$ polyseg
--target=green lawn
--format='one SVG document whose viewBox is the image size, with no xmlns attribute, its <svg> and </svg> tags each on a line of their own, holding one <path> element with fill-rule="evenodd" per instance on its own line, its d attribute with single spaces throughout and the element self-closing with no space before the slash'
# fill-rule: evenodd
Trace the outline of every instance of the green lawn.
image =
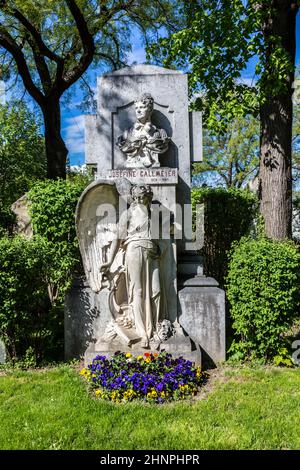
<svg viewBox="0 0 300 470">
<path fill-rule="evenodd" d="M 223 369 L 214 373 L 214 378 L 207 385 L 199 399 L 184 403 L 176 403 L 160 406 L 131 403 L 119 405 L 98 401 L 88 396 L 83 381 L 78 372 L 69 366 L 62 366 L 57 368 L 41 371 L 23 372 L 12 372 L 0 376 L 0 449 L 136 449 L 288 449 L 300 449 L 300 368 L 291 370 L 270 368 L 251 369 L 249 368 Z"/>
</svg>

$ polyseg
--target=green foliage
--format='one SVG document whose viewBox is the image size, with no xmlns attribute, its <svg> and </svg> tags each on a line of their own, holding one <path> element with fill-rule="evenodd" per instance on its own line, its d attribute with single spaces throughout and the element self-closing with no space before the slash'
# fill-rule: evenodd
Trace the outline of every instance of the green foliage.
<svg viewBox="0 0 300 470">
<path fill-rule="evenodd" d="M 0 237 L 5 236 L 12 233 L 13 231 L 14 226 L 15 222 L 15 216 L 11 211 L 9 207 L 1 207 L 1 202 L 0 204 Z"/>
<path fill-rule="evenodd" d="M 49 292 L 51 301 L 62 300 L 66 291 L 70 287 L 73 277 L 74 271 L 79 268 L 80 260 L 75 225 L 75 212 L 77 203 L 80 195 L 91 179 L 89 176 L 77 175 L 66 180 L 47 180 L 39 182 L 32 188 L 28 194 L 30 202 L 30 212 L 34 234 L 41 236 L 47 241 L 48 245 L 49 254 L 51 254 L 51 263 L 49 266 Z"/>
<path fill-rule="evenodd" d="M 10 211 L 11 204 L 28 191 L 35 181 L 44 177 L 46 165 L 45 154 L 44 140 L 40 134 L 39 127 L 39 123 L 36 119 L 35 115 L 29 111 L 25 104 L 21 103 L 10 106 L 0 106 L 0 127 L 1 131 L 0 136 L 0 231 L 7 228 L 13 223 L 13 217 Z"/>
<path fill-rule="evenodd" d="M 61 344 L 59 336 L 61 334 L 62 316 L 58 312 L 51 308 L 47 288 L 49 280 L 49 265 L 51 265 L 51 256 L 47 241 L 37 236 L 32 241 L 20 236 L 12 238 L 3 237 L 0 241 L 0 335 L 5 341 L 11 359 L 15 360 L 25 357 L 26 361 L 41 360 L 46 354 L 58 349 Z M 55 317 L 56 329 L 52 328 Z"/>
<path fill-rule="evenodd" d="M 277 364 L 286 360 L 284 334 L 300 311 L 300 257 L 299 248 L 291 242 L 280 242 L 261 237 L 257 239 L 244 238 L 233 246 L 231 253 L 227 281 L 227 294 L 231 307 L 230 312 L 233 322 L 236 338 L 231 347 L 231 352 L 236 353 L 242 359 L 260 358 L 266 361 L 274 359 Z"/>
<path fill-rule="evenodd" d="M 147 51 L 154 59 L 168 67 L 176 67 L 187 70 L 189 74 L 190 93 L 194 99 L 193 108 L 204 111 L 205 126 L 216 131 L 224 131 L 233 118 L 251 113 L 258 115 L 259 104 L 265 101 L 266 97 L 275 96 L 286 91 L 287 77 L 294 67 L 291 58 L 283 46 L 281 37 L 273 33 L 272 29 L 265 34 L 266 24 L 275 26 L 281 7 L 274 7 L 273 2 L 262 2 L 255 0 L 246 2 L 242 0 L 227 1 L 211 0 L 184 0 L 185 27 L 179 31 L 152 44 Z M 242 73 L 251 59 L 256 61 L 255 86 L 248 86 L 240 80 Z M 287 4 L 284 8 L 289 8 Z"/>
<path fill-rule="evenodd" d="M 34 87 L 47 98 L 51 93 L 54 100 L 61 96 L 71 85 L 82 77 L 90 64 L 93 68 L 116 69 L 125 64 L 132 49 L 132 40 L 138 34 L 147 41 L 151 38 L 156 37 L 160 28 L 168 29 L 176 25 L 176 2 L 167 0 L 143 0 L 143 2 L 134 2 L 126 0 L 122 2 L 106 2 L 94 0 L 67 1 L 33 0 L 7 0 L 0 3 L 1 19 L 0 44 L 0 58 L 1 62 L 0 79 L 11 81 L 18 75 L 25 75 L 25 64 L 17 68 L 18 54 L 13 54 L 14 61 L 11 60 L 11 54 L 7 54 L 8 45 L 6 40 L 8 33 L 15 48 L 19 48 L 25 60 Z M 81 84 L 85 92 L 84 105 L 93 104 L 93 92 L 84 77 Z M 34 90 L 32 96 L 40 105 L 40 99 Z M 32 85 L 26 80 L 25 86 L 32 92 Z M 18 82 L 19 86 L 23 87 L 24 83 Z"/>
<path fill-rule="evenodd" d="M 286 347 L 281 347 L 283 348 L 280 348 L 276 355 L 273 357 L 273 361 L 276 366 L 280 366 L 291 367 L 294 365 L 290 352 Z"/>
<path fill-rule="evenodd" d="M 222 185 L 228 188 L 233 187 L 241 187 L 257 176 L 259 165 L 259 121 L 250 115 L 244 117 L 240 116 L 231 122 L 228 126 L 226 133 L 217 133 L 208 130 L 204 131 L 203 140 L 203 162 L 194 165 L 193 175 L 197 183 L 209 181 L 210 185 L 212 181 L 217 185 Z"/>
<path fill-rule="evenodd" d="M 52 359 L 62 352 L 63 336 L 63 313 L 64 295 L 71 284 L 74 273 L 80 266 L 80 260 L 75 230 L 75 211 L 78 198 L 90 180 L 89 176 L 76 175 L 71 177 L 67 180 L 41 181 L 32 187 L 28 194 L 34 234 L 33 238 L 29 240 L 20 236 L 0 239 L 0 336 L 4 338 L 12 361 L 18 360 L 23 367 L 32 366 L 46 357 Z"/>
<path fill-rule="evenodd" d="M 26 350 L 24 358 L 22 361 L 18 361 L 17 366 L 24 369 L 30 369 L 35 368 L 38 364 L 36 356 L 36 352 L 34 348 L 31 346 Z"/>
<path fill-rule="evenodd" d="M 248 234 L 253 225 L 253 221 L 256 215 L 257 207 L 257 200 L 255 195 L 245 190 L 234 188 L 227 189 L 219 188 L 192 188 L 192 200 L 194 219 L 196 216 L 196 204 L 205 204 L 204 229 L 204 245 L 202 252 L 204 259 L 204 271 L 206 275 L 216 278 L 222 287 L 227 272 L 228 258 L 228 251 L 231 247 L 232 242 L 239 239 L 243 236 Z"/>
<path fill-rule="evenodd" d="M 6 80 L 11 87 L 17 85 L 23 92 L 24 88 L 40 108 L 44 119 L 47 165 L 47 177 L 54 179 L 60 177 L 65 178 L 65 169 L 68 150 L 61 136 L 60 100 L 71 95 L 71 86 L 79 82 L 85 90 L 84 108 L 95 107 L 94 93 L 89 83 L 88 68 L 93 67 L 103 72 L 112 69 L 116 70 L 125 64 L 132 47 L 132 41 L 138 33 L 145 41 L 158 35 L 162 28 L 167 31 L 174 23 L 177 0 L 144 0 L 140 2 L 129 0 L 120 1 L 74 0 L 55 1 L 45 0 L 1 0 L 0 5 L 0 79 Z"/>
<path fill-rule="evenodd" d="M 299 191 L 293 193 L 293 210 L 294 208 L 293 215 L 293 219 L 292 223 L 293 227 L 293 237 L 296 242 L 300 243 L 300 216 L 299 218 L 300 210 L 300 193 Z"/>
<path fill-rule="evenodd" d="M 257 176 L 259 164 L 259 120 L 249 115 L 245 117 L 239 116 L 229 123 L 224 133 L 219 133 L 212 130 L 204 129 L 203 138 L 203 162 L 195 164 L 193 170 L 194 180 L 199 184 L 206 183 L 210 185 L 230 187 L 242 187 L 251 179 Z M 293 127 L 292 152 L 293 184 L 295 189 L 299 191 L 300 171 L 300 108 L 299 103 L 294 103 L 293 110 Z"/>
</svg>

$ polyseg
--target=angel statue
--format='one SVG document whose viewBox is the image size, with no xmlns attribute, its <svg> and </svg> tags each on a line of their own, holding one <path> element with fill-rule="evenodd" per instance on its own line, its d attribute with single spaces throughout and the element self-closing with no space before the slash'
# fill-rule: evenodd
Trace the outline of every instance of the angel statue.
<svg viewBox="0 0 300 470">
<path fill-rule="evenodd" d="M 116 222 L 117 204 L 119 194 L 113 183 L 95 181 L 86 189 L 80 199 L 77 209 L 77 232 L 87 280 L 94 291 L 98 292 L 105 287 L 109 287 L 109 307 L 112 319 L 107 326 L 103 336 L 98 340 L 106 342 L 113 341 L 116 337 L 128 345 L 136 343 L 143 348 L 150 348 L 150 341 L 160 342 L 166 339 L 166 324 L 171 325 L 167 317 L 163 283 L 160 266 L 162 254 L 159 240 L 154 240 L 151 235 L 151 205 L 153 194 L 151 187 L 147 185 L 135 185 L 131 187 L 130 192 L 132 201 L 129 208 L 122 213 L 118 222 Z"/>
<path fill-rule="evenodd" d="M 126 163 L 126 167 L 160 167 L 158 156 L 164 153 L 168 150 L 170 139 L 164 129 L 157 128 L 151 121 L 151 117 L 154 105 L 154 99 L 150 94 L 146 93 L 134 102 L 137 120 L 133 126 L 128 130 L 126 130 L 118 139 L 117 144 L 121 151 L 126 154 L 127 158 Z"/>
</svg>

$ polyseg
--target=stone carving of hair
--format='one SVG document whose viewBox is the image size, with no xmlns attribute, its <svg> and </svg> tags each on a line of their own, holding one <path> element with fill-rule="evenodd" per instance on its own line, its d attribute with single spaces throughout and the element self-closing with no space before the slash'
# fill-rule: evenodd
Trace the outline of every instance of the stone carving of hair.
<svg viewBox="0 0 300 470">
<path fill-rule="evenodd" d="M 153 197 L 153 193 L 152 189 L 150 185 L 133 185 L 130 190 L 130 193 L 133 198 L 140 196 L 145 195 L 151 198 Z"/>
<path fill-rule="evenodd" d="M 152 111 L 154 106 L 154 99 L 150 93 L 143 93 L 141 97 L 134 101 L 136 102 L 134 103 L 141 102 L 145 103 L 150 110 Z"/>
</svg>

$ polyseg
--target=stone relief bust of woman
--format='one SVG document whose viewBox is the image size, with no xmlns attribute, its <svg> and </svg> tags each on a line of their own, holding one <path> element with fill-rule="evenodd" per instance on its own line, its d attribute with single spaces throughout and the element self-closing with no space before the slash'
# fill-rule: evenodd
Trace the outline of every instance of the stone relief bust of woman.
<svg viewBox="0 0 300 470">
<path fill-rule="evenodd" d="M 152 111 L 153 113 L 154 99 L 150 94 L 145 93 L 134 103 L 137 120 L 131 128 L 127 130 L 118 138 L 117 145 L 127 157 L 126 163 L 126 167 L 132 168 L 149 167 L 160 167 L 159 155 L 164 153 L 168 150 L 170 139 L 164 129 L 157 128 L 151 121 Z"/>
</svg>

